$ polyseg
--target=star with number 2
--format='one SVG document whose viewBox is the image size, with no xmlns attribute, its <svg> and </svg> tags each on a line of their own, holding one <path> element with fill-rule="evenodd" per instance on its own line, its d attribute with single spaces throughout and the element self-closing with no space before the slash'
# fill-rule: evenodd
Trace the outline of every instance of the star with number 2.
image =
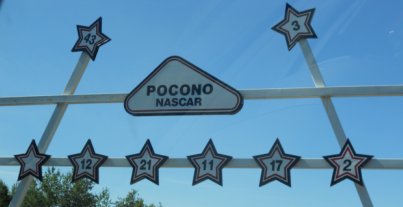
<svg viewBox="0 0 403 207">
<path fill-rule="evenodd" d="M 290 172 L 291 168 L 295 166 L 295 164 L 299 161 L 300 157 L 295 155 L 287 154 L 284 151 L 278 138 L 276 140 L 269 152 L 267 154 L 257 155 L 253 157 L 262 170 L 261 175 L 260 182 L 259 186 L 262 186 L 266 184 L 275 180 L 279 181 L 291 187 L 291 177 Z"/>
<path fill-rule="evenodd" d="M 29 175 L 31 175 L 37 178 L 41 181 L 42 181 L 42 165 L 47 162 L 50 158 L 50 155 L 48 155 L 40 153 L 36 144 L 35 140 L 32 140 L 32 141 L 27 150 L 25 154 L 21 154 L 15 155 L 14 156 L 20 164 L 21 165 L 18 177 L 18 181 Z"/>
<path fill-rule="evenodd" d="M 156 184 L 159 185 L 159 168 L 168 160 L 168 156 L 160 155 L 155 153 L 151 144 L 150 140 L 147 140 L 142 149 L 140 153 L 136 154 L 128 155 L 126 157 L 133 169 L 131 180 L 131 184 L 139 181 L 143 179 L 147 179 Z"/>
<path fill-rule="evenodd" d="M 77 29 L 79 37 L 79 38 L 72 49 L 73 52 L 80 51 L 86 52 L 91 58 L 93 60 L 95 60 L 98 51 L 100 46 L 110 41 L 111 40 L 109 37 L 102 33 L 102 17 L 99 17 L 97 20 L 88 27 L 79 25 L 77 25 Z"/>
<path fill-rule="evenodd" d="M 103 163 L 107 160 L 107 156 L 95 153 L 95 152 L 94 148 L 90 139 L 89 138 L 87 142 L 80 153 L 76 154 L 68 155 L 68 158 L 72 164 L 74 169 L 73 168 L 73 172 L 72 181 L 74 182 L 85 177 L 95 182 L 95 183 L 99 183 L 99 169 Z"/>
<path fill-rule="evenodd" d="M 344 145 L 339 154 L 324 156 L 324 159 L 334 168 L 331 182 L 331 186 L 345 179 L 349 179 L 358 184 L 363 185 L 361 169 L 367 163 L 371 160 L 373 156 L 369 155 L 357 154 L 354 149 L 348 138 Z"/>
<path fill-rule="evenodd" d="M 285 15 L 284 19 L 276 25 L 272 27 L 272 29 L 284 35 L 286 39 L 288 50 L 291 50 L 299 40 L 307 38 L 317 38 L 316 34 L 311 26 L 311 22 L 315 9 L 311 9 L 300 12 L 296 10 L 288 4 L 286 4 Z"/>
<path fill-rule="evenodd" d="M 197 154 L 193 155 L 187 157 L 190 162 L 195 169 L 193 181 L 193 185 L 195 185 L 207 179 L 208 179 L 222 186 L 222 168 L 233 158 L 230 156 L 217 153 L 217 151 L 212 140 L 210 139 L 201 154 Z"/>
</svg>

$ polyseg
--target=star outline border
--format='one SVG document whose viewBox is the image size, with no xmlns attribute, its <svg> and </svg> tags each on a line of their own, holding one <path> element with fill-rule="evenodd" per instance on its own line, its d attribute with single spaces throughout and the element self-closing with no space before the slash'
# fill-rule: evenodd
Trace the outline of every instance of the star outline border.
<svg viewBox="0 0 403 207">
<path fill-rule="evenodd" d="M 208 142 L 201 153 L 188 156 L 187 157 L 188 160 L 194 168 L 194 174 L 192 184 L 193 186 L 202 182 L 206 180 L 209 180 L 214 182 L 221 186 L 223 186 L 223 179 L 222 172 L 224 167 L 232 160 L 232 156 L 222 154 L 218 153 L 212 140 L 210 138 Z M 205 157 L 207 153 L 209 150 L 207 149 L 211 149 L 214 158 L 218 157 L 222 157 L 223 159 L 218 158 L 223 161 L 216 168 L 216 169 L 217 178 L 215 180 L 212 175 L 208 173 L 205 175 L 198 177 L 198 172 L 200 172 L 200 167 L 193 159 L 201 158 Z"/>
<path fill-rule="evenodd" d="M 159 154 L 156 154 L 149 139 L 148 138 L 139 153 L 129 155 L 125 156 L 129 163 L 132 167 L 133 168 L 131 177 L 130 184 L 133 184 L 140 181 L 144 179 L 146 179 L 156 184 L 157 185 L 159 185 L 159 171 L 160 167 L 170 158 L 168 156 Z M 135 159 L 136 157 L 140 158 L 144 156 L 144 154 L 147 150 L 148 148 L 150 156 L 151 157 L 158 157 L 156 158 L 160 161 L 154 164 L 153 169 L 154 174 L 154 178 L 151 178 L 148 173 L 142 173 L 136 178 L 135 172 L 136 172 L 138 167 L 136 163 L 132 160 L 133 156 Z"/>
<path fill-rule="evenodd" d="M 290 5 L 290 4 L 286 3 L 285 13 L 284 18 L 278 23 L 271 28 L 273 30 L 279 33 L 284 35 L 286 40 L 287 45 L 289 52 L 301 39 L 312 38 L 317 38 L 317 36 L 314 30 L 311 25 L 311 23 L 313 16 L 315 12 L 315 8 L 308 9 L 300 12 Z M 307 19 L 304 23 L 305 27 L 308 31 L 307 33 L 298 33 L 293 40 L 288 36 L 290 36 L 288 31 L 280 27 L 283 26 L 289 22 L 290 17 L 290 13 L 293 13 L 294 15 L 299 17 L 304 16 L 304 13 L 307 13 Z"/>
<path fill-rule="evenodd" d="M 349 139 L 348 138 L 342 148 L 338 154 L 328 155 L 323 157 L 328 164 L 333 168 L 331 184 L 329 185 L 332 186 L 346 179 L 348 179 L 355 183 L 360 184 L 358 185 L 364 186 L 363 178 L 362 173 L 362 169 L 374 156 L 371 155 L 359 154 L 356 153 L 354 148 Z M 366 159 L 360 164 L 355 164 L 354 169 L 358 171 L 357 174 L 357 178 L 359 178 L 358 180 L 354 179 L 351 173 L 347 173 L 347 176 L 343 176 L 336 179 L 336 175 L 338 172 L 339 166 L 332 162 L 330 159 L 334 157 L 342 157 L 343 154 L 347 147 L 349 147 L 353 156 L 361 157 L 365 157 Z"/>
<path fill-rule="evenodd" d="M 259 187 L 260 187 L 276 180 L 290 187 L 291 187 L 291 169 L 300 161 L 301 157 L 299 156 L 285 153 L 285 152 L 278 137 L 270 149 L 268 153 L 253 156 L 254 159 L 261 169 L 261 174 L 260 178 Z M 290 162 L 285 166 L 284 167 L 286 179 L 287 181 L 281 180 L 277 174 L 276 174 L 272 176 L 268 176 L 272 178 L 265 179 L 265 175 L 267 174 L 268 168 L 265 164 L 260 161 L 260 158 L 270 157 L 274 157 L 273 156 L 276 150 L 277 147 L 278 149 L 281 157 L 282 154 L 284 157 L 290 157 L 292 158 Z"/>
<path fill-rule="evenodd" d="M 71 50 L 73 52 L 79 52 L 79 51 L 87 53 L 93 61 L 95 61 L 99 48 L 103 45 L 112 40 L 110 38 L 102 32 L 102 17 L 100 17 L 95 21 L 89 26 L 77 25 L 76 25 L 79 38 L 78 39 Z M 84 37 L 83 38 L 81 30 L 85 30 L 90 31 L 95 27 L 96 27 L 96 34 L 101 37 L 101 40 L 96 43 L 95 43 L 93 51 L 92 51 L 86 46 L 80 46 L 80 44 Z"/>
<path fill-rule="evenodd" d="M 80 153 L 72 154 L 67 156 L 69 160 L 73 166 L 72 182 L 75 182 L 84 178 L 86 178 L 98 184 L 99 184 L 99 169 L 104 163 L 108 158 L 108 156 L 96 153 L 92 143 L 91 139 L 88 139 L 86 143 L 82 149 Z M 93 156 L 98 157 L 100 160 L 95 163 L 93 167 L 93 176 L 92 176 L 87 172 L 82 173 L 78 176 L 78 169 L 80 168 L 79 164 L 74 160 L 77 158 L 83 157 L 85 153 L 88 150 L 92 158 Z"/>
<path fill-rule="evenodd" d="M 41 181 L 43 180 L 42 167 L 50 158 L 52 156 L 47 154 L 41 153 L 40 154 L 39 149 L 34 139 L 33 138 L 26 152 L 22 154 L 20 154 L 14 155 L 14 157 L 20 165 L 20 170 L 19 172 L 17 181 L 19 181 L 30 175 L 36 178 Z M 37 162 L 36 165 L 37 175 L 30 169 L 26 171 L 24 171 L 25 166 L 25 162 L 19 159 L 21 158 L 18 157 L 28 157 L 31 147 L 35 155 L 39 155 L 41 158 L 42 156 L 41 161 Z"/>
</svg>

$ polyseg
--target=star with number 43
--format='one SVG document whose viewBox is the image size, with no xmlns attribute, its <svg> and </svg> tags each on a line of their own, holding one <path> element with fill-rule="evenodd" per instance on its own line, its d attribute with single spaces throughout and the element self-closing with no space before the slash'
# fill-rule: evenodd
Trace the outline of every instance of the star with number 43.
<svg viewBox="0 0 403 207">
<path fill-rule="evenodd" d="M 195 169 L 193 181 L 193 185 L 195 185 L 207 179 L 208 179 L 222 186 L 222 168 L 233 158 L 230 156 L 217 153 L 217 151 L 212 140 L 210 139 L 201 154 L 197 154 L 193 155 L 187 157 L 190 162 Z"/>
<path fill-rule="evenodd" d="M 272 29 L 284 35 L 286 39 L 288 50 L 291 50 L 299 40 L 309 38 L 317 38 L 317 37 L 311 25 L 311 22 L 315 9 L 311 9 L 299 12 L 292 7 L 288 4 L 286 4 L 285 15 L 284 19 L 276 25 L 272 27 Z"/>
<path fill-rule="evenodd" d="M 367 163 L 371 160 L 373 156 L 369 155 L 357 154 L 354 149 L 348 138 L 344 145 L 339 154 L 324 156 L 324 159 L 334 168 L 331 182 L 331 186 L 345 179 L 349 179 L 358 184 L 363 185 L 361 169 Z"/>
<path fill-rule="evenodd" d="M 159 168 L 168 160 L 168 156 L 161 155 L 155 153 L 151 144 L 150 140 L 147 140 L 142 149 L 139 153 L 125 156 L 133 168 L 131 180 L 131 184 L 135 183 L 143 179 L 147 179 L 156 184 L 159 185 Z"/>
<path fill-rule="evenodd" d="M 29 175 L 31 175 L 37 178 L 41 181 L 42 181 L 42 165 L 47 162 L 50 158 L 50 155 L 48 155 L 40 153 L 35 141 L 33 139 L 27 150 L 25 154 L 22 154 L 14 155 L 15 158 L 20 164 L 21 165 L 18 177 L 18 181 Z"/>
<path fill-rule="evenodd" d="M 99 17 L 97 20 L 88 27 L 79 25 L 77 25 L 77 29 L 79 37 L 79 38 L 72 49 L 73 52 L 80 51 L 86 52 L 91 58 L 93 60 L 95 60 L 98 51 L 100 46 L 110 41 L 111 40 L 109 37 L 102 33 L 102 17 Z"/>
<path fill-rule="evenodd" d="M 261 168 L 262 170 L 261 175 L 260 182 L 259 186 L 262 186 L 266 184 L 275 180 L 279 181 L 291 187 L 291 178 L 290 171 L 300 159 L 300 157 L 295 155 L 287 154 L 284 151 L 278 138 L 276 140 L 269 152 L 266 154 L 264 154 L 253 156 L 254 159 Z"/>
<path fill-rule="evenodd" d="M 103 163 L 107 160 L 107 156 L 95 153 L 95 152 L 94 148 L 90 139 L 89 138 L 87 142 L 80 153 L 76 154 L 68 155 L 68 158 L 72 164 L 74 169 L 73 168 L 73 172 L 72 181 L 74 182 L 85 177 L 95 182 L 95 183 L 99 183 L 99 169 Z"/>
</svg>

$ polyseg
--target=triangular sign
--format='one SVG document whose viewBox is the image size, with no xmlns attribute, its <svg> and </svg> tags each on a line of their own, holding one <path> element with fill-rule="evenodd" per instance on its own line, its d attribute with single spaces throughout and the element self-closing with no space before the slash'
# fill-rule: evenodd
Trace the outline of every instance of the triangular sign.
<svg viewBox="0 0 403 207">
<path fill-rule="evenodd" d="M 156 69 L 131 92 L 127 96 L 124 102 L 124 106 L 127 112 L 136 116 L 165 115 L 184 115 L 207 114 L 233 114 L 238 112 L 243 106 L 243 99 L 240 93 L 233 88 L 180 57 L 176 56 L 172 56 L 163 61 Z"/>
</svg>

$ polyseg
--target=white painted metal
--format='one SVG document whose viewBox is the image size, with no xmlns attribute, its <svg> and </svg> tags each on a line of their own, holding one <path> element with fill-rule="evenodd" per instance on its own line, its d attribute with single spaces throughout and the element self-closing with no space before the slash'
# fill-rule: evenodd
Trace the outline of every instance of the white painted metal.
<svg viewBox="0 0 403 207">
<path fill-rule="evenodd" d="M 343 146 L 347 139 L 345 133 L 343 129 L 332 101 L 330 96 L 322 96 L 321 99 L 329 119 L 333 130 L 336 136 L 340 148 Z M 299 43 L 310 70 L 314 83 L 317 88 L 321 88 L 325 87 L 325 83 L 319 69 L 308 42 L 306 39 L 301 39 Z M 366 207 L 372 207 L 373 205 L 366 187 L 355 183 L 355 186 L 360 198 L 362 205 Z"/>
<path fill-rule="evenodd" d="M 56 107 L 41 138 L 39 143 L 38 148 L 41 153 L 45 153 L 61 121 L 66 110 L 68 105 L 65 103 L 59 103 Z M 63 94 L 70 95 L 74 93 L 88 64 L 90 59 L 90 58 L 86 53 L 82 53 L 76 66 L 66 86 Z M 29 187 L 33 180 L 33 176 L 28 176 L 23 179 L 19 184 L 17 188 L 16 192 L 11 201 L 8 207 L 20 207 L 27 192 Z"/>
<path fill-rule="evenodd" d="M 318 98 L 326 96 L 331 97 L 361 97 L 394 96 L 403 96 L 403 85 L 398 85 L 396 86 L 360 86 L 338 87 L 308 88 L 285 88 L 263 89 L 255 89 L 239 90 L 243 97 L 247 100 L 272 99 L 304 98 Z M 11 106 L 34 105 L 44 105 L 65 103 L 68 104 L 83 104 L 106 103 L 122 103 L 127 95 L 124 93 L 119 93 L 117 94 L 95 94 L 73 95 L 36 96 L 18 97 L 0 97 L 0 106 Z"/>
<path fill-rule="evenodd" d="M 346 137 L 334 106 L 330 97 L 356 97 L 379 96 L 403 96 L 403 86 L 360 86 L 338 87 L 326 87 L 307 40 L 301 40 L 300 44 L 312 75 L 316 88 L 291 88 L 239 90 L 245 99 L 253 100 L 266 99 L 301 98 L 321 98 L 323 104 L 340 147 L 344 144 Z M 117 94 L 104 94 L 72 95 L 74 92 L 81 78 L 90 59 L 85 53 L 83 53 L 65 89 L 63 95 L 49 96 L 13 97 L 6 97 L 0 98 L 0 106 L 36 105 L 53 104 L 57 104 L 56 108 L 42 137 L 37 148 L 43 153 L 46 151 L 61 120 L 68 104 L 112 103 L 122 103 L 127 95 L 123 93 Z M 403 159 L 373 159 L 363 168 L 368 169 L 403 169 Z M 331 167 L 322 159 L 301 159 L 295 167 L 301 169 L 328 169 Z M 9 206 L 20 206 L 23 198 L 25 195 L 29 185 L 32 181 L 32 177 L 29 176 L 21 182 L 12 201 Z M 259 168 L 253 159 L 234 159 L 225 167 L 232 168 Z M 188 168 L 192 167 L 186 158 L 171 158 L 162 166 L 169 168 Z M 355 184 L 356 188 L 361 200 L 363 206 L 373 206 L 366 187 Z M 108 167 L 131 167 L 125 158 L 110 158 L 105 162 L 103 166 Z M 67 158 L 52 158 L 45 164 L 51 166 L 72 166 Z M 11 166 L 15 166 L 19 165 L 14 158 L 0 158 L 0 165 Z"/>
<path fill-rule="evenodd" d="M 373 159 L 362 168 L 364 169 L 401 170 L 403 169 L 403 159 Z M 299 169 L 329 169 L 333 168 L 322 158 L 313 159 L 301 158 L 294 168 Z M 260 168 L 257 164 L 254 159 L 242 158 L 233 158 L 224 168 L 254 168 L 258 169 Z M 186 158 L 169 158 L 164 164 L 161 168 L 194 168 Z M 108 158 L 102 166 L 103 167 L 131 167 L 127 159 L 123 158 Z M 71 162 L 66 158 L 52 158 L 44 165 L 47 166 L 68 167 L 72 167 Z M 0 166 L 19 166 L 19 164 L 15 158 L 10 157 L 8 158 L 0 158 Z"/>
</svg>

